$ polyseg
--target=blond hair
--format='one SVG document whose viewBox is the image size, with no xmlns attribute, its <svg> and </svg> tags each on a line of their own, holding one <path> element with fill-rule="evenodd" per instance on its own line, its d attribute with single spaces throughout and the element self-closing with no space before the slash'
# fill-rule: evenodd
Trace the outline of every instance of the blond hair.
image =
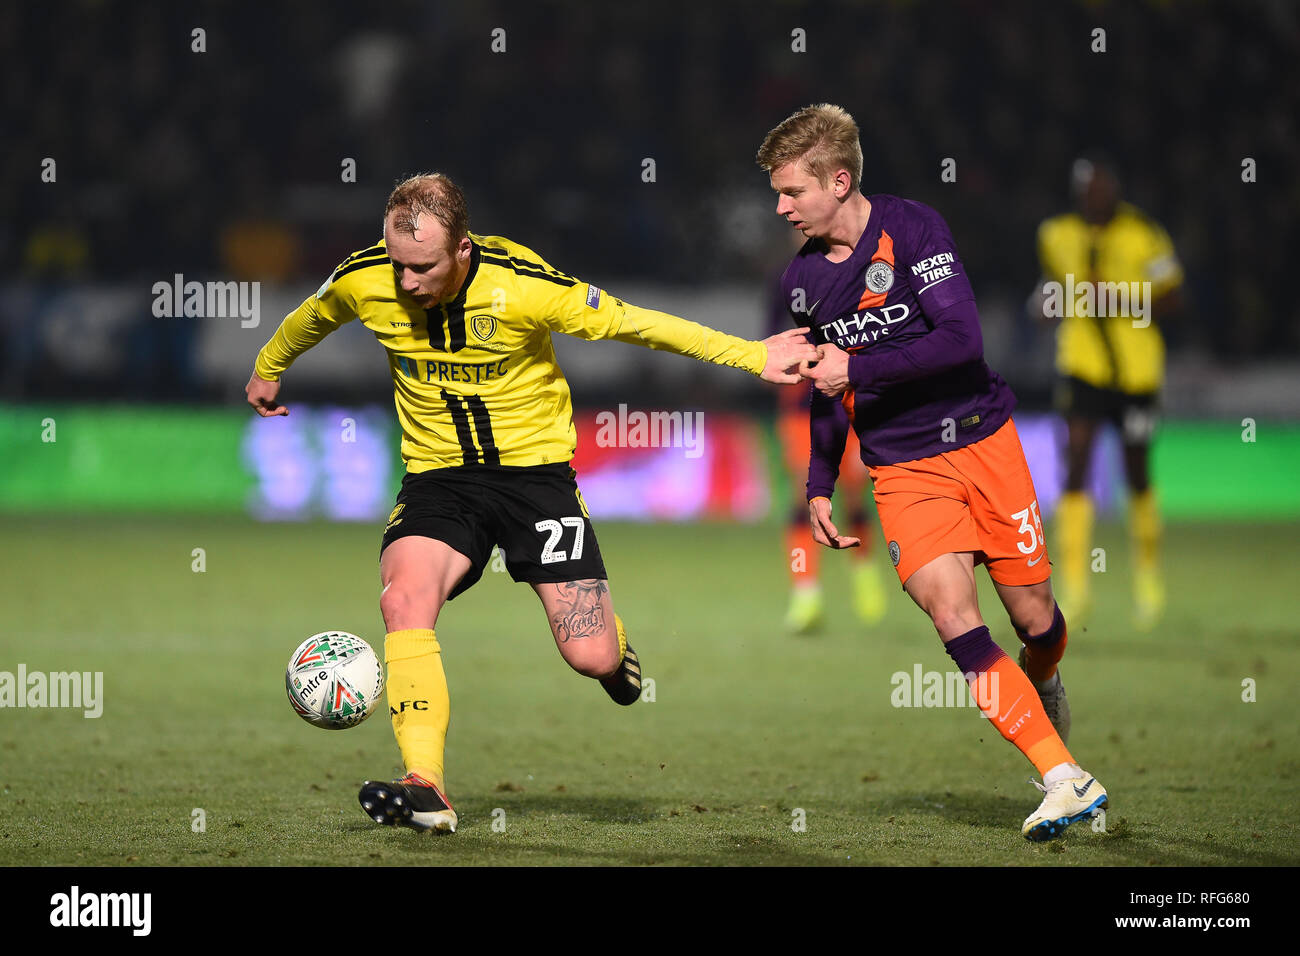
<svg viewBox="0 0 1300 956">
<path fill-rule="evenodd" d="M 851 175 L 851 189 L 860 187 L 863 163 L 858 127 L 850 114 L 839 106 L 823 103 L 805 107 L 788 117 L 767 134 L 756 156 L 757 163 L 767 173 L 798 160 L 826 188 L 835 174 L 843 168 Z"/>
<path fill-rule="evenodd" d="M 469 220 L 467 206 L 463 192 L 449 177 L 441 173 L 427 173 L 410 177 L 397 184 L 387 200 L 385 215 L 386 224 L 390 214 L 397 212 L 392 224 L 394 229 L 414 236 L 421 215 L 432 215 L 446 231 L 449 248 L 454 248 L 468 233 Z"/>
</svg>

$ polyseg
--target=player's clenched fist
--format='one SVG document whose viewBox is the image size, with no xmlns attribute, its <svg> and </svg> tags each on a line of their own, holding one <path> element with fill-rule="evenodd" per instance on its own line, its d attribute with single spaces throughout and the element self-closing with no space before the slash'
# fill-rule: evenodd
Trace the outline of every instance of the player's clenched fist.
<svg viewBox="0 0 1300 956">
<path fill-rule="evenodd" d="M 802 365 L 799 370 L 801 376 L 811 381 L 818 390 L 829 397 L 834 397 L 843 393 L 850 387 L 848 368 L 849 354 L 832 343 L 827 343 L 818 348 L 818 360 L 816 366 Z"/>
<path fill-rule="evenodd" d="M 261 417 L 285 416 L 289 415 L 289 409 L 285 406 L 278 404 L 275 400 L 280 388 L 280 381 L 270 381 L 260 378 L 254 371 L 246 387 L 247 401 Z"/>
<path fill-rule="evenodd" d="M 840 536 L 831 519 L 831 501 L 824 497 L 816 497 L 809 501 L 810 520 L 814 539 L 822 545 L 837 549 L 856 547 L 860 545 L 860 539 L 855 537 Z"/>
<path fill-rule="evenodd" d="M 804 327 L 784 331 L 762 340 L 767 349 L 767 361 L 760 377 L 766 381 L 778 384 L 797 384 L 802 380 L 795 370 L 799 365 L 818 360 L 818 350 L 808 342 L 804 335 L 810 328 Z"/>
</svg>

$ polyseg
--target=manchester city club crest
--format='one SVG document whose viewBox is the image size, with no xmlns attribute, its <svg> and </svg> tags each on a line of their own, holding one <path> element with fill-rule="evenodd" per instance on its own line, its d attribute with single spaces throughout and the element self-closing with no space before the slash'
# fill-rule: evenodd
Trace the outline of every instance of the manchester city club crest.
<svg viewBox="0 0 1300 956">
<path fill-rule="evenodd" d="M 495 317 L 485 314 L 481 314 L 472 316 L 470 324 L 473 333 L 480 341 L 488 341 L 494 333 L 496 326 L 496 321 Z"/>
<path fill-rule="evenodd" d="M 895 278 L 893 269 L 888 263 L 881 261 L 874 261 L 867 267 L 865 274 L 865 285 L 872 293 L 881 294 L 886 292 L 892 287 Z"/>
</svg>

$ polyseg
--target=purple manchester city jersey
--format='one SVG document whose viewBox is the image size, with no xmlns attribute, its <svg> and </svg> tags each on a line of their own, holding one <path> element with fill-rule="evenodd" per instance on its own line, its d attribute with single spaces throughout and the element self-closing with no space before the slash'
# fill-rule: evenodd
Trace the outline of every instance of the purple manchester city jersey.
<svg viewBox="0 0 1300 956">
<path fill-rule="evenodd" d="M 922 203 L 884 194 L 868 196 L 872 208 L 865 230 L 849 258 L 837 264 L 826 259 L 822 242 L 814 239 L 805 244 L 782 276 L 781 289 L 796 324 L 810 327 L 813 344 L 833 343 L 849 353 L 850 388 L 837 400 L 812 391 L 812 442 L 808 497 L 831 495 L 849 426 L 858 434 L 864 464 L 885 465 L 925 458 L 971 444 L 989 436 L 1008 420 L 1016 402 L 1010 387 L 984 363 L 982 339 L 974 297 L 947 224 L 936 211 Z"/>
</svg>

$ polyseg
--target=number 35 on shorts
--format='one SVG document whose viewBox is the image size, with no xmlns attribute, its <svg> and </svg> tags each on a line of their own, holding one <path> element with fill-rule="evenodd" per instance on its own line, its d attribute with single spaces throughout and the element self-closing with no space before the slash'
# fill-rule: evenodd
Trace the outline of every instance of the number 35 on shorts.
<svg viewBox="0 0 1300 956">
<path fill-rule="evenodd" d="M 1016 533 L 1024 535 L 1028 534 L 1028 541 L 1017 541 L 1017 547 L 1024 555 L 1030 555 L 1037 551 L 1042 537 L 1042 526 L 1038 511 L 1038 504 L 1035 499 L 1026 509 L 1009 515 L 1011 519 L 1021 521 Z"/>
<path fill-rule="evenodd" d="M 536 522 L 535 529 L 539 532 L 550 535 L 542 547 L 540 559 L 543 564 L 562 562 L 569 560 L 578 560 L 582 557 L 585 521 L 583 517 L 573 516 L 556 519 L 544 519 Z M 571 553 L 565 550 L 557 550 L 557 546 L 564 534 L 566 528 L 574 528 L 574 536 Z"/>
</svg>

